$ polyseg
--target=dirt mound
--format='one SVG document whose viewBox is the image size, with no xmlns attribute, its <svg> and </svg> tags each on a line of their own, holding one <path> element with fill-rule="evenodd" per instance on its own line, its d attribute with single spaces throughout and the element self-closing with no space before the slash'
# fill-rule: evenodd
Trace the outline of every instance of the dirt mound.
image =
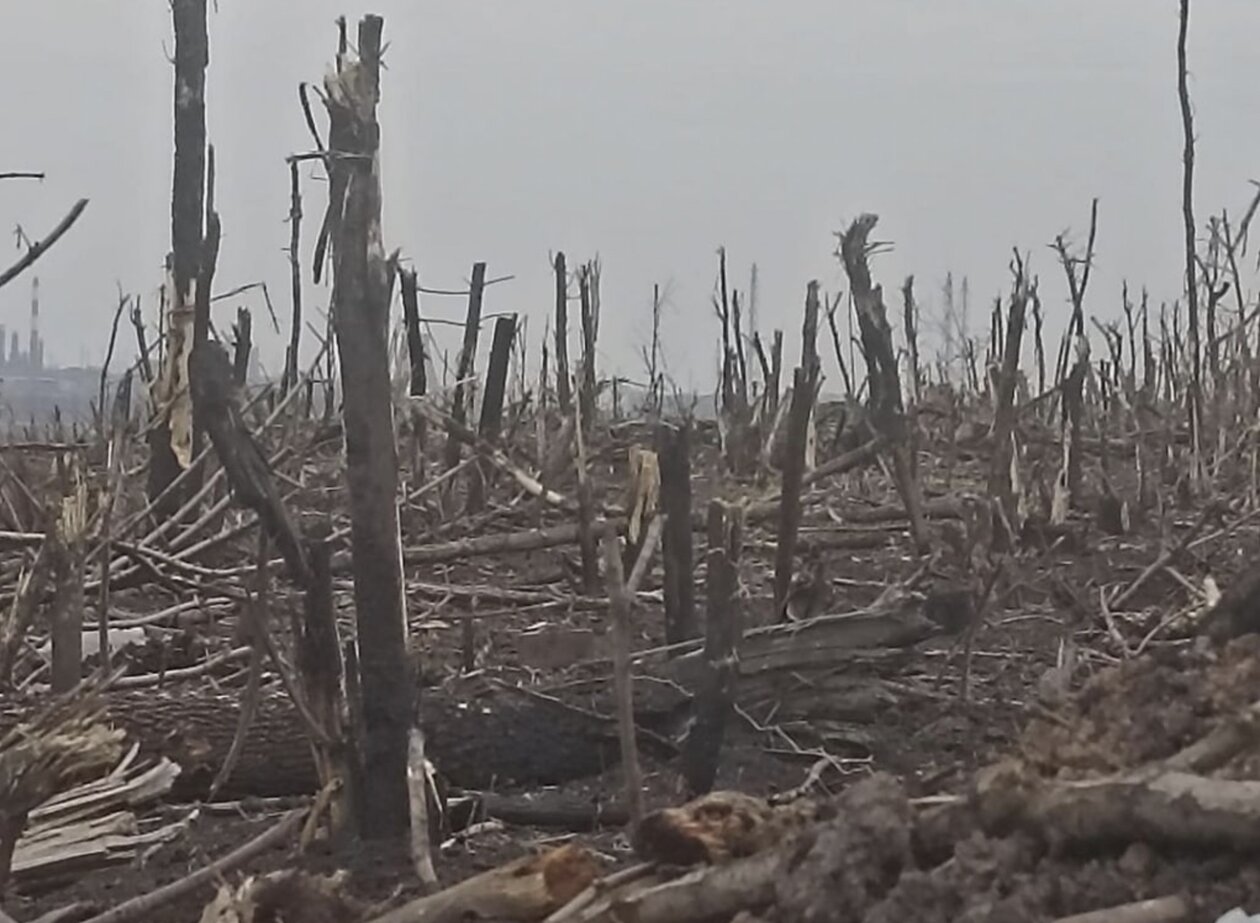
<svg viewBox="0 0 1260 923">
<path fill-rule="evenodd" d="M 1260 907 L 1260 870 L 1250 858 L 1230 855 L 1197 856 L 1160 853 L 1140 841 L 1115 855 L 1054 855 L 1034 836 L 1018 834 L 998 839 L 976 831 L 958 838 L 947 861 L 918 856 L 912 846 L 923 842 L 921 824 L 928 815 L 916 812 L 897 781 L 878 775 L 853 786 L 836 800 L 837 817 L 819 826 L 787 856 L 775 884 L 772 904 L 761 911 L 760 918 L 778 923 L 810 923 L 821 920 L 857 920 L 870 923 L 1028 923 L 1179 894 L 1192 911 L 1188 919 L 1213 919 L 1235 906 Z M 971 821 L 963 811 L 953 817 L 964 826 Z"/>
<path fill-rule="evenodd" d="M 1019 752 L 1028 763 L 1045 775 L 1066 779 L 1081 778 L 1129 769 L 1169 757 L 1207 734 L 1223 719 L 1236 714 L 1260 698 L 1260 636 L 1246 636 L 1218 650 L 1189 645 L 1162 649 L 1102 672 L 1087 682 L 1072 702 L 1056 713 L 1042 712 L 1031 720 L 1019 742 Z M 1247 767 L 1236 762 L 1226 767 L 1221 774 L 1244 778 Z"/>
</svg>

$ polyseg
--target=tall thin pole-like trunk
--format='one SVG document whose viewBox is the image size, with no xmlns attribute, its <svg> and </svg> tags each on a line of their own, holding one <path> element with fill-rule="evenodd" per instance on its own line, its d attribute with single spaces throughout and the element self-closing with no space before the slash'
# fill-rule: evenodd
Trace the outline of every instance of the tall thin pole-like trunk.
<svg viewBox="0 0 1260 923">
<path fill-rule="evenodd" d="M 204 338 L 209 319 L 193 318 L 196 282 L 200 275 L 203 245 L 206 175 L 205 80 L 209 59 L 206 0 L 172 0 L 171 6 L 175 39 L 174 70 L 174 158 L 172 188 L 172 247 L 169 259 L 172 302 L 164 307 L 172 314 L 167 329 L 182 336 L 190 332 L 194 340 L 184 349 L 169 348 L 175 344 L 164 344 L 163 361 L 181 366 L 199 334 Z M 156 408 L 157 416 L 149 434 L 150 456 L 147 489 L 151 500 L 161 495 L 184 470 L 172 441 L 184 438 L 172 424 L 169 397 L 186 389 L 186 367 L 166 370 L 162 377 L 167 384 L 166 400 Z M 174 491 L 154 511 L 155 518 L 163 520 L 184 504 L 185 492 Z"/>
<path fill-rule="evenodd" d="M 287 394 L 289 389 L 296 386 L 298 375 L 298 356 L 302 319 L 302 283 L 300 265 L 300 247 L 302 210 L 299 165 L 298 161 L 292 159 L 289 163 L 290 173 L 290 241 L 289 252 L 292 313 L 289 343 L 286 352 L 281 391 L 282 395 Z"/>
<path fill-rule="evenodd" d="M 333 242 L 332 314 L 340 358 L 357 630 L 357 670 L 363 717 L 360 762 L 373 782 L 360 790 L 357 805 L 361 834 L 369 839 L 403 836 L 409 825 L 408 754 L 415 690 L 408 650 L 397 495 L 398 475 L 388 351 L 389 271 L 381 239 L 378 103 L 383 19 L 369 14 L 359 23 L 356 60 L 349 52 L 339 53 L 337 72 L 326 77 L 326 104 L 330 114 L 329 157 L 330 190 L 344 189 L 344 201 L 332 205 L 339 219 Z"/>
<path fill-rule="evenodd" d="M 511 360 L 511 349 L 516 333 L 516 314 L 499 317 L 496 321 L 487 369 L 486 382 L 479 421 L 479 434 L 486 443 L 492 445 L 497 441 L 502 428 L 502 415 Z M 479 511 L 484 507 L 489 466 L 479 461 L 474 469 L 470 483 L 467 508 L 469 512 Z"/>
<path fill-rule="evenodd" d="M 459 357 L 452 400 L 451 417 L 458 424 L 464 424 L 467 418 L 466 397 L 467 389 L 466 381 L 473 373 L 475 363 L 485 283 L 486 266 L 485 262 L 477 262 L 473 266 L 462 348 Z M 446 444 L 445 457 L 445 466 L 448 471 L 459 463 L 462 443 L 451 433 Z"/>
<path fill-rule="evenodd" d="M 401 269 L 400 274 L 400 286 L 408 348 L 410 373 L 409 392 L 410 397 L 423 397 L 427 392 L 426 352 L 420 325 L 420 316 L 417 275 L 414 269 Z M 424 479 L 427 433 L 427 420 L 414 403 L 411 408 L 412 444 L 412 478 L 418 482 Z"/>
<path fill-rule="evenodd" d="M 1192 461 L 1191 482 L 1197 484 L 1200 473 L 1200 462 L 1202 414 L 1201 352 L 1199 338 L 1198 303 L 1198 286 L 1196 266 L 1196 231 L 1193 200 L 1195 157 L 1193 115 L 1188 85 L 1187 58 L 1187 41 L 1189 24 L 1190 0 L 1180 0 L 1179 32 L 1177 45 L 1178 91 L 1183 131 L 1183 168 L 1182 201 L 1186 293 L 1189 316 L 1189 347 L 1191 354 L 1191 380 L 1189 384 L 1187 408 L 1190 426 Z"/>
<path fill-rule="evenodd" d="M 557 403 L 561 416 L 567 418 L 572 412 L 572 394 L 568 356 L 567 301 L 567 270 L 565 254 L 559 251 L 554 260 L 555 286 L 555 355 Z"/>
</svg>

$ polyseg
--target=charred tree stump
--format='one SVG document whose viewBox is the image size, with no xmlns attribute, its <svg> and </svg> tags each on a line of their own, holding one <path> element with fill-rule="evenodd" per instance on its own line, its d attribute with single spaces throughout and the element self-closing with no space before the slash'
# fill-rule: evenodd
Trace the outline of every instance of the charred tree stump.
<svg viewBox="0 0 1260 923">
<path fill-rule="evenodd" d="M 642 779 L 635 726 L 631 664 L 632 629 L 630 623 L 632 600 L 624 579 L 620 549 L 620 540 L 614 531 L 609 530 L 604 534 L 603 547 L 608 593 L 612 612 L 614 683 L 620 751 L 626 791 L 627 807 L 632 825 L 637 825 L 643 816 L 642 801 Z"/>
<path fill-rule="evenodd" d="M 237 321 L 234 327 L 233 379 L 238 387 L 244 387 L 248 382 L 249 366 L 252 350 L 252 317 L 248 308 L 241 307 L 237 312 Z"/>
<path fill-rule="evenodd" d="M 1063 384 L 1063 417 L 1062 422 L 1067 493 L 1070 508 L 1078 508 L 1082 500 L 1083 474 L 1082 453 L 1081 445 L 1084 410 L 1084 386 L 1089 366 L 1089 353 L 1087 341 L 1082 336 L 1078 336 L 1076 346 L 1077 358 Z"/>
<path fill-rule="evenodd" d="M 840 236 L 839 255 L 851 284 L 854 307 L 859 323 L 861 343 L 868 368 L 871 420 L 877 431 L 887 439 L 891 447 L 896 486 L 906 509 L 914 544 L 921 555 L 930 551 L 931 543 L 917 477 L 913 441 L 904 410 L 897 357 L 880 286 L 872 282 L 868 262 L 870 249 L 869 236 L 879 218 L 874 214 L 864 214 L 855 220 Z"/>
<path fill-rule="evenodd" d="M 683 747 L 683 773 L 692 796 L 706 793 L 712 789 L 717 774 L 727 720 L 734 707 L 738 649 L 742 630 L 738 599 L 738 565 L 742 543 L 743 517 L 741 509 L 715 499 L 709 505 L 709 548 L 707 558 L 707 607 L 703 673 L 695 704 L 695 719 Z"/>
<path fill-rule="evenodd" d="M 494 331 L 479 422 L 479 434 L 482 440 L 493 445 L 499 436 L 502 424 L 502 413 L 511 358 L 511 349 L 516 333 L 516 315 L 509 315 L 497 318 Z M 484 506 L 487 481 L 491 473 L 489 466 L 479 460 L 475 467 L 470 484 L 468 507 L 469 512 L 479 512 Z"/>
<path fill-rule="evenodd" d="M 578 275 L 580 295 L 581 319 L 583 349 L 579 393 L 582 433 L 588 437 L 596 419 L 597 403 L 596 351 L 600 310 L 600 265 L 597 259 L 582 266 Z"/>
<path fill-rule="evenodd" d="M 818 321 L 820 306 L 818 282 L 815 280 L 810 282 L 807 288 L 807 292 L 802 330 L 802 356 L 801 367 L 807 374 L 816 375 L 816 369 L 820 368 L 820 361 L 817 349 Z"/>
<path fill-rule="evenodd" d="M 427 392 L 426 356 L 420 322 L 417 275 L 414 269 L 400 269 L 401 290 L 408 349 L 410 377 L 408 394 L 413 397 L 423 397 Z"/>
<path fill-rule="evenodd" d="M 296 660 L 302 689 L 312 715 L 329 740 L 325 743 L 315 742 L 313 752 L 321 789 L 338 779 L 343 784 L 330 809 L 330 825 L 335 838 L 344 835 L 352 822 L 356 794 L 353 789 L 354 776 L 349 770 L 350 754 L 344 724 L 345 705 L 342 694 L 343 666 L 333 603 L 328 528 L 326 523 L 306 546 L 312 577 L 305 590 L 303 615 L 296 641 Z"/>
<path fill-rule="evenodd" d="M 663 583 L 666 643 L 672 644 L 698 637 L 699 632 L 695 616 L 691 508 L 690 426 L 662 424 L 658 429 L 657 439 L 660 474 L 661 507 L 666 517 L 662 539 Z"/>
<path fill-rule="evenodd" d="M 1018 461 L 1014 443 L 1015 395 L 1026 315 L 1026 311 L 1033 285 L 1026 276 L 1024 264 L 1017 256 L 1014 269 L 1015 278 L 1009 306 L 1001 364 L 997 379 L 996 398 L 992 431 L 994 448 L 989 475 L 989 494 L 997 502 L 1005 521 L 1003 525 L 1008 545 L 1019 532 L 1018 499 L 1015 495 L 1011 467 Z"/>
<path fill-rule="evenodd" d="M 333 244 L 334 277 L 331 304 L 340 359 L 357 630 L 358 662 L 363 714 L 361 764 L 370 768 L 372 783 L 358 791 L 359 828 L 367 837 L 401 837 L 407 832 L 409 806 L 407 780 L 408 736 L 412 721 L 414 684 L 406 647 L 406 622 L 397 495 L 398 477 L 388 351 L 389 271 L 382 245 L 377 106 L 380 90 L 382 17 L 367 14 L 358 24 L 358 58 L 340 52 L 337 72 L 326 77 L 326 105 L 330 116 L 329 161 L 330 190 L 344 188 L 344 202 L 331 204 L 340 215 Z M 481 291 L 475 286 L 477 309 Z"/>
<path fill-rule="evenodd" d="M 298 356 L 302 319 L 302 285 L 300 265 L 301 222 L 303 216 L 301 199 L 299 161 L 295 159 L 289 159 L 290 177 L 290 237 L 289 252 L 291 299 L 292 309 L 289 344 L 286 349 L 284 370 L 281 385 L 281 397 L 286 396 L 291 388 L 296 387 L 298 379 Z"/>
<path fill-rule="evenodd" d="M 766 382 L 767 410 L 765 415 L 772 422 L 777 415 L 780 398 L 781 386 L 783 334 L 782 330 L 775 330 L 772 338 L 770 362 L 770 374 Z"/>
<path fill-rule="evenodd" d="M 420 322 L 417 274 L 414 269 L 401 269 L 400 274 L 400 286 L 407 340 L 410 372 L 408 393 L 412 397 L 423 397 L 427 392 L 426 356 Z M 412 458 L 411 471 L 413 480 L 423 482 L 425 475 L 425 448 L 427 440 L 427 420 L 413 405 L 411 414 L 412 440 Z"/>
<path fill-rule="evenodd" d="M 462 426 L 467 420 L 466 383 L 474 370 L 485 282 L 486 266 L 485 262 L 478 262 L 473 265 L 468 307 L 465 323 L 463 343 L 459 357 L 452 401 L 451 418 Z M 460 461 L 461 441 L 453 435 L 448 435 L 444 459 L 446 471 L 454 468 Z"/>
<path fill-rule="evenodd" d="M 595 521 L 595 508 L 592 483 L 587 468 L 586 441 L 583 435 L 582 402 L 579 397 L 574 413 L 575 460 L 577 481 L 578 540 L 580 557 L 582 591 L 589 595 L 597 593 L 599 581 L 599 555 L 597 525 Z"/>
<path fill-rule="evenodd" d="M 917 406 L 921 403 L 923 378 L 920 366 L 920 359 L 918 339 L 918 325 L 919 311 L 914 292 L 914 275 L 908 275 L 902 285 L 903 307 L 903 323 L 909 358 L 912 403 Z"/>
<path fill-rule="evenodd" d="M 781 615 L 784 611 L 793 574 L 793 566 L 802 511 L 801 495 L 806 461 L 806 440 L 816 384 L 815 373 L 809 369 L 797 367 L 794 371 L 792 396 L 789 411 L 787 438 L 787 452 L 783 468 L 776 553 L 776 562 L 774 583 L 775 611 Z M 811 288 L 816 288 L 816 283 L 811 283 Z"/>
<path fill-rule="evenodd" d="M 555 256 L 554 267 L 556 292 L 555 297 L 555 350 L 557 402 L 562 417 L 568 417 L 572 411 L 572 397 L 568 353 L 567 304 L 567 271 L 565 253 L 559 252 Z"/>
<path fill-rule="evenodd" d="M 62 481 L 61 502 L 50 542 L 53 566 L 53 598 L 50 611 L 52 660 L 51 669 L 51 686 L 55 693 L 69 692 L 78 685 L 82 677 L 85 566 L 86 554 L 84 543 L 88 520 L 86 487 L 77 460 L 72 458 L 58 461 Z"/>
</svg>

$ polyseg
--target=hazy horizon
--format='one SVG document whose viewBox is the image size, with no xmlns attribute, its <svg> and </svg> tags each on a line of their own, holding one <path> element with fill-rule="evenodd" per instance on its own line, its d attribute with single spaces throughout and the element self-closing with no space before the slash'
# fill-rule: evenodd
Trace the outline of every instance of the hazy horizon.
<svg viewBox="0 0 1260 923">
<path fill-rule="evenodd" d="M 798 352 L 800 309 L 808 279 L 844 291 L 831 233 L 865 210 L 882 215 L 876 236 L 897 245 L 873 264 L 893 308 L 904 274 L 915 273 L 924 310 L 934 312 L 946 272 L 970 279 L 973 324 L 1005 285 L 1012 246 L 1031 251 L 1053 333 L 1061 328 L 1067 291 L 1046 243 L 1068 227 L 1083 239 L 1092 196 L 1100 199 L 1098 258 L 1086 308 L 1101 319 L 1119 317 L 1121 281 L 1149 287 L 1154 304 L 1181 296 L 1181 131 L 1176 92 L 1177 2 L 1061 0 L 1052 4 L 981 0 L 765 4 L 749 0 L 591 5 L 568 0 L 450 4 L 385 0 L 363 8 L 328 2 L 248 4 L 222 0 L 212 12 L 207 127 L 218 160 L 217 204 L 225 226 L 215 291 L 265 280 L 283 327 L 289 310 L 286 154 L 311 146 L 296 97 L 298 81 L 319 82 L 335 51 L 335 16 L 382 13 L 387 47 L 380 114 L 386 244 L 414 262 L 425 286 L 460 289 L 475 259 L 513 280 L 490 289 L 485 310 L 521 312 L 535 348 L 551 308 L 550 253 L 563 248 L 572 263 L 599 254 L 605 266 L 600 346 L 606 369 L 639 377 L 653 282 L 672 292 L 663 330 L 667 363 L 680 386 L 709 387 L 716 363 L 718 330 L 709 302 L 718 246 L 727 246 L 733 283 L 745 287 L 751 262 L 759 265 L 759 327 L 785 329 L 788 364 Z M 0 215 L 38 240 L 81 195 L 92 200 L 78 225 L 25 276 L 0 291 L 0 324 L 24 329 L 31 276 L 40 276 L 42 324 L 50 363 L 100 362 L 119 287 L 143 295 L 150 318 L 170 235 L 172 40 L 165 1 L 5 3 L 1 47 L 14 75 L 0 169 L 47 171 L 44 183 L 0 182 Z M 1260 4 L 1243 0 L 1199 0 L 1192 7 L 1190 55 L 1197 139 L 1196 217 L 1243 209 L 1260 174 L 1260 86 L 1250 79 Z M 329 290 L 310 285 L 309 258 L 326 191 L 314 166 L 303 169 L 306 318 L 317 324 Z M 274 334 L 260 298 L 218 302 L 215 321 L 226 331 L 240 302 L 251 306 L 263 364 L 275 373 L 286 333 Z M 421 309 L 429 317 L 461 319 L 462 299 L 427 297 Z M 838 377 L 828 344 L 821 352 L 832 385 Z M 438 331 L 444 347 L 456 348 L 453 329 Z M 120 353 L 135 354 L 127 332 Z"/>
</svg>

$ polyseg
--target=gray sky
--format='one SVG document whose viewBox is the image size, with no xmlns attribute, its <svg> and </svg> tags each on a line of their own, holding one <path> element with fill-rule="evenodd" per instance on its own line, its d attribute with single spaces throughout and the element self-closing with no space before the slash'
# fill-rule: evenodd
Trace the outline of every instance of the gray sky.
<svg viewBox="0 0 1260 923">
<path fill-rule="evenodd" d="M 1066 288 L 1045 244 L 1063 228 L 1084 232 L 1091 196 L 1101 197 L 1099 258 L 1088 307 L 1101 317 L 1117 316 L 1121 279 L 1148 285 L 1156 302 L 1180 294 L 1180 127 L 1175 80 L 1176 0 L 782 0 L 705 0 L 432 2 L 385 0 L 361 9 L 332 0 L 221 0 L 211 23 L 208 127 L 218 155 L 218 204 L 225 228 L 216 288 L 265 279 L 282 314 L 288 307 L 286 154 L 310 147 L 295 93 L 299 80 L 320 80 L 335 48 L 334 17 L 384 14 L 388 46 L 381 113 L 387 245 L 416 260 L 425 286 L 459 288 L 476 258 L 517 280 L 493 288 L 486 309 L 525 312 L 536 342 L 550 306 L 549 252 L 562 247 L 573 261 L 599 252 L 604 262 L 603 353 L 615 369 L 637 375 L 653 282 L 672 282 L 672 304 L 665 321 L 667 359 L 680 385 L 711 381 L 718 331 L 708 304 L 718 245 L 725 244 L 741 285 L 753 260 L 761 267 L 761 327 L 783 326 L 795 357 L 805 282 L 816 277 L 832 291 L 844 288 L 830 233 L 862 210 L 882 215 L 877 235 L 897 245 L 874 265 L 892 300 L 905 272 L 916 272 L 921 300 L 931 312 L 946 272 L 970 276 L 976 324 L 1005 279 L 1011 246 L 1031 249 L 1048 310 L 1061 318 Z M 14 260 L 12 226 L 41 237 L 80 195 L 92 200 L 78 226 L 38 264 L 49 355 L 63 364 L 102 356 L 117 285 L 152 296 L 169 242 L 171 128 L 170 18 L 164 0 L 3 0 L 0 48 L 8 73 L 0 168 L 46 170 L 45 184 L 0 182 L 0 215 L 7 235 L 0 262 Z M 1198 209 L 1241 211 L 1260 172 L 1259 4 L 1253 0 L 1195 0 L 1190 54 L 1199 143 Z M 24 324 L 30 276 L 0 292 L 0 321 Z M 307 169 L 305 264 L 326 191 Z M 256 304 L 265 362 L 276 368 L 279 342 Z M 429 297 L 421 307 L 430 316 L 462 317 L 460 300 Z M 307 305 L 325 306 L 328 291 L 310 288 Z M 216 317 L 225 330 L 235 311 L 222 301 Z"/>
</svg>

